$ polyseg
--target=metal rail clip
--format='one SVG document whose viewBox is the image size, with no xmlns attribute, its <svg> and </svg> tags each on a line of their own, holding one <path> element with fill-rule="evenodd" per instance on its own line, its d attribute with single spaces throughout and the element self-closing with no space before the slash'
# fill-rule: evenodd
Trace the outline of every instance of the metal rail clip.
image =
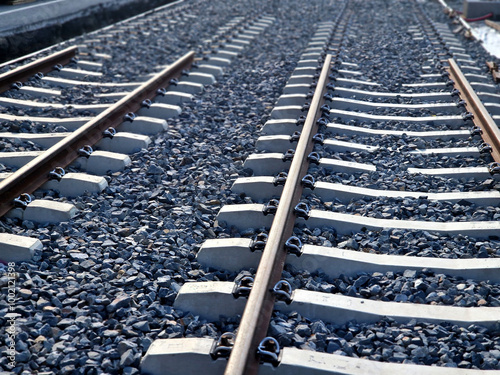
<svg viewBox="0 0 500 375">
<path fill-rule="evenodd" d="M 488 164 L 488 168 L 489 172 L 491 175 L 498 174 L 500 173 L 500 163 L 496 162 L 495 162 Z"/>
<path fill-rule="evenodd" d="M 221 335 L 219 339 L 215 342 L 210 352 L 210 354 L 213 360 L 220 358 L 228 358 L 232 350 L 236 338 L 235 334 L 230 332 L 226 332 Z"/>
<path fill-rule="evenodd" d="M 474 118 L 474 115 L 473 114 L 469 112 L 466 112 L 462 114 L 462 117 L 463 121 L 471 120 L 471 122 Z"/>
<path fill-rule="evenodd" d="M 291 237 L 287 239 L 284 246 L 286 251 L 291 254 L 293 254 L 299 257 L 302 255 L 302 247 L 303 245 L 300 239 L 296 236 L 291 236 Z"/>
<path fill-rule="evenodd" d="M 112 139 L 116 134 L 117 133 L 116 129 L 112 127 L 108 127 L 103 133 L 103 137 Z"/>
<path fill-rule="evenodd" d="M 263 251 L 267 242 L 268 238 L 268 234 L 263 232 L 261 232 L 254 237 L 250 246 L 250 249 L 252 252 L 257 251 Z"/>
<path fill-rule="evenodd" d="M 272 290 L 272 294 L 276 297 L 277 300 L 285 302 L 286 304 L 290 304 L 292 301 L 292 293 L 293 289 L 291 285 L 288 281 L 284 280 L 279 280 L 275 285 Z"/>
<path fill-rule="evenodd" d="M 481 136 L 483 133 L 482 129 L 478 126 L 473 126 L 470 130 L 471 137 L 476 136 Z"/>
<path fill-rule="evenodd" d="M 137 117 L 135 113 L 131 112 L 127 113 L 124 117 L 125 122 L 126 121 L 133 122 L 136 117 Z"/>
<path fill-rule="evenodd" d="M 304 125 L 306 118 L 306 116 L 301 115 L 296 121 L 295 123 L 297 127 L 298 126 Z"/>
<path fill-rule="evenodd" d="M 274 366 L 277 367 L 279 364 L 280 347 L 278 342 L 275 338 L 271 337 L 265 337 L 260 343 L 257 350 L 257 355 L 259 358 L 261 363 L 265 362 L 270 363 Z"/>
<path fill-rule="evenodd" d="M 28 204 L 32 202 L 32 199 L 30 195 L 26 193 L 22 193 L 19 197 L 15 198 L 13 202 L 14 202 L 14 206 L 17 207 L 22 208 L 23 210 L 27 208 Z"/>
<path fill-rule="evenodd" d="M 485 142 L 482 143 L 482 144 L 478 146 L 479 151 L 481 154 L 486 153 L 491 153 L 493 150 L 491 145 Z"/>
<path fill-rule="evenodd" d="M 307 160 L 309 163 L 313 163 L 319 165 L 320 163 L 321 157 L 319 153 L 317 152 L 312 152 L 307 156 Z"/>
<path fill-rule="evenodd" d="M 319 126 L 324 125 L 322 126 L 327 126 L 329 122 L 330 122 L 328 118 L 324 117 L 320 117 L 316 122 Z"/>
<path fill-rule="evenodd" d="M 298 217 L 304 218 L 306 221 L 309 217 L 310 209 L 309 205 L 303 202 L 299 202 L 295 207 L 293 211 L 294 211 L 294 214 Z"/>
<path fill-rule="evenodd" d="M 93 151 L 92 147 L 90 145 L 86 145 L 84 146 L 78 150 L 78 154 L 81 156 L 88 158 L 89 158 L 91 154 Z"/>
<path fill-rule="evenodd" d="M 312 190 L 314 190 L 315 186 L 315 181 L 314 177 L 310 174 L 308 174 L 304 176 L 301 181 L 302 185 L 304 188 L 308 188 Z"/>
<path fill-rule="evenodd" d="M 279 200 L 275 199 L 272 199 L 264 206 L 263 211 L 264 216 L 267 216 L 268 214 L 272 214 L 274 215 L 276 213 L 278 205 L 279 205 Z"/>
<path fill-rule="evenodd" d="M 283 162 L 294 160 L 293 159 L 295 153 L 295 150 L 291 149 L 289 149 L 283 154 L 282 159 Z"/>
<path fill-rule="evenodd" d="M 456 103 L 457 108 L 459 108 L 463 107 L 465 109 L 467 105 L 467 102 L 464 100 L 458 100 Z"/>
<path fill-rule="evenodd" d="M 320 133 L 316 133 L 313 137 L 312 140 L 314 143 L 322 145 L 324 144 L 325 138 L 324 134 Z"/>
<path fill-rule="evenodd" d="M 59 181 L 60 181 L 65 174 L 65 170 L 61 167 L 57 167 L 50 172 L 49 173 L 49 179 L 55 179 Z"/>
<path fill-rule="evenodd" d="M 300 131 L 296 131 L 290 136 L 289 141 L 290 143 L 297 142 L 299 141 L 301 134 L 301 132 Z"/>
<path fill-rule="evenodd" d="M 248 297 L 249 295 L 254 282 L 254 278 L 251 276 L 246 276 L 241 278 L 241 279 L 236 281 L 232 294 L 233 294 L 234 298 L 244 297 Z"/>
<path fill-rule="evenodd" d="M 273 181 L 273 184 L 274 186 L 285 185 L 288 174 L 285 172 L 279 172 L 275 177 Z"/>
</svg>

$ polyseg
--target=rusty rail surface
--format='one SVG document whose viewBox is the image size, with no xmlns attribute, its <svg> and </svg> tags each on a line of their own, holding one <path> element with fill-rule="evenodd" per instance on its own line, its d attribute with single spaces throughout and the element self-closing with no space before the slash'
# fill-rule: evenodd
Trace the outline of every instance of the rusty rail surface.
<svg viewBox="0 0 500 375">
<path fill-rule="evenodd" d="M 486 64 L 488 68 L 489 69 L 493 79 L 494 79 L 495 83 L 499 83 L 500 79 L 500 73 L 499 68 L 496 62 L 492 61 L 487 61 Z"/>
<path fill-rule="evenodd" d="M 269 290 L 280 280 L 286 255 L 284 247 L 287 238 L 291 236 L 295 219 L 293 212 L 294 207 L 298 203 L 302 193 L 301 178 L 307 173 L 308 165 L 305 158 L 313 149 L 312 138 L 318 127 L 316 121 L 321 115 L 320 108 L 324 100 L 323 96 L 326 90 L 326 86 L 332 59 L 331 55 L 327 54 L 317 85 L 295 152 L 282 193 L 274 220 L 269 232 L 268 238 L 240 324 L 237 336 L 224 375 L 246 375 L 257 374 L 259 367 L 259 361 L 255 354 L 259 343 L 266 335 L 274 304 L 275 299 Z"/>
<path fill-rule="evenodd" d="M 49 180 L 49 172 L 58 167 L 65 167 L 71 163 L 79 157 L 78 150 L 86 145 L 93 145 L 103 138 L 103 132 L 110 127 L 117 128 L 124 120 L 126 113 L 135 112 L 141 108 L 143 100 L 154 98 L 157 94 L 157 90 L 168 86 L 171 79 L 180 77 L 183 70 L 189 69 L 194 59 L 194 52 L 191 51 L 166 68 L 106 110 L 73 133 L 50 148 L 38 157 L 31 161 L 0 183 L 0 217 L 13 207 L 13 199 L 17 198 L 21 193 L 31 193 Z"/>
<path fill-rule="evenodd" d="M 74 46 L 58 52 L 41 59 L 19 67 L 0 75 L 0 93 L 9 90 L 15 82 L 24 82 L 39 72 L 44 74 L 53 70 L 56 64 L 64 65 L 68 64 L 76 56 L 77 48 L 78 47 Z"/>
<path fill-rule="evenodd" d="M 492 157 L 496 162 L 500 162 L 500 131 L 492 118 L 471 86 L 453 58 L 448 60 L 449 66 L 448 71 L 450 74 L 450 78 L 455 82 L 455 86 L 460 92 L 460 96 L 467 102 L 467 110 L 474 115 L 473 121 L 482 131 L 482 139 L 492 147 Z"/>
</svg>

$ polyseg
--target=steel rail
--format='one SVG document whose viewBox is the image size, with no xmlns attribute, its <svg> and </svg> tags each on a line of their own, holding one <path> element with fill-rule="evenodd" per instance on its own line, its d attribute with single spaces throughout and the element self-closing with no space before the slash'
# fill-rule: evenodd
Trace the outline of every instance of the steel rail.
<svg viewBox="0 0 500 375">
<path fill-rule="evenodd" d="M 339 13 L 344 16 L 342 16 L 342 20 L 339 21 L 336 27 L 338 29 L 335 34 L 339 34 L 342 37 L 332 42 L 327 52 L 332 55 L 332 61 L 337 61 L 340 54 L 340 47 L 342 43 L 342 38 L 353 13 L 350 9 L 346 10 L 347 5 L 345 5 Z M 345 15 L 343 15 L 344 13 L 345 11 Z"/>
<path fill-rule="evenodd" d="M 292 235 L 295 218 L 293 211 L 294 207 L 298 203 L 302 193 L 301 178 L 307 173 L 308 165 L 305 158 L 313 149 L 312 138 L 318 126 L 316 122 L 320 115 L 320 108 L 324 100 L 323 96 L 326 90 L 326 85 L 333 56 L 327 54 L 316 88 L 296 149 L 280 199 L 276 214 L 269 232 L 268 237 L 240 324 L 238 332 L 225 371 L 225 375 L 250 375 L 257 374 L 259 367 L 259 361 L 256 355 L 258 344 L 266 335 L 273 310 L 275 299 L 269 290 L 280 280 L 286 256 L 284 245 L 287 239 Z"/>
<path fill-rule="evenodd" d="M 468 38 L 473 37 L 477 39 L 477 38 L 474 34 L 473 30 L 467 21 L 457 13 L 454 9 L 447 5 L 445 1 L 443 0 L 438 0 L 438 1 L 444 9 L 443 8 L 444 13 L 448 15 L 450 18 L 454 18 L 456 20 L 460 23 L 462 28 L 465 28 L 465 37 Z M 462 30 L 460 30 L 456 32 L 460 32 Z"/>
<path fill-rule="evenodd" d="M 117 128 L 124 120 L 124 116 L 128 113 L 133 113 L 140 109 L 144 100 L 156 97 L 158 89 L 168 86 L 171 79 L 180 77 L 183 70 L 189 69 L 194 59 L 195 52 L 191 51 L 163 70 L 129 94 L 64 139 L 59 142 L 15 172 L 9 177 L 0 183 L 0 217 L 13 207 L 13 199 L 17 198 L 21 193 L 31 193 L 49 180 L 49 172 L 58 167 L 66 167 L 80 156 L 78 150 L 86 145 L 93 145 L 103 138 L 103 132 L 110 127 Z"/>
<path fill-rule="evenodd" d="M 447 69 L 450 75 L 450 78 L 455 82 L 455 86 L 460 92 L 460 96 L 467 102 L 467 110 L 472 113 L 474 117 L 473 120 L 475 125 L 481 128 L 483 140 L 492 147 L 492 157 L 496 162 L 500 162 L 500 131 L 492 118 L 473 89 L 457 64 L 453 58 L 448 60 L 449 66 Z"/>
<path fill-rule="evenodd" d="M 187 0 L 177 0 L 175 1 L 130 17 L 99 29 L 90 32 L 86 34 L 88 37 L 110 29 L 124 24 L 128 22 L 133 21 L 139 18 L 148 16 L 175 6 L 186 1 Z M 9 65 L 16 64 L 39 54 L 43 52 L 51 50 L 55 46 L 50 46 L 43 49 L 15 58 L 11 60 L 0 63 L 0 69 L 1 69 Z M 80 36 L 65 40 L 66 45 L 67 44 L 79 43 L 77 39 L 81 37 Z M 176 9 L 169 10 L 169 13 L 174 11 L 181 10 L 189 6 L 185 5 Z"/>
<path fill-rule="evenodd" d="M 0 93 L 9 90 L 15 82 L 24 82 L 33 76 L 38 73 L 47 73 L 53 70 L 56 64 L 64 65 L 68 64 L 76 55 L 77 51 L 77 47 L 73 46 L 50 55 L 46 57 L 18 67 L 0 75 Z"/>
</svg>

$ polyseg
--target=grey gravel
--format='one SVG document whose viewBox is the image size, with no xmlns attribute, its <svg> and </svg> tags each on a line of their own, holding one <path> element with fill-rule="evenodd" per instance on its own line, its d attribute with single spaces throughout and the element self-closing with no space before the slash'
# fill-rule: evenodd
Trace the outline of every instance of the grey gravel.
<svg viewBox="0 0 500 375">
<path fill-rule="evenodd" d="M 385 318 L 373 323 L 359 323 L 352 321 L 342 325 L 334 324 L 317 320 L 311 321 L 295 312 L 289 314 L 275 313 L 268 333 L 276 338 L 281 346 L 292 346 L 305 350 L 321 351 L 345 356 L 390 362 L 410 364 L 434 365 L 459 368 L 482 369 L 486 370 L 499 369 L 498 354 L 499 344 L 498 337 L 500 326 L 496 326 L 489 329 L 474 324 L 467 327 L 461 327 L 447 323 L 433 324 L 413 320 L 403 323 L 399 323 L 389 318 Z M 300 326 L 302 331 L 308 326 L 312 334 L 306 336 L 294 334 Z"/>
<path fill-rule="evenodd" d="M 0 230 L 38 238 L 44 244 L 44 251 L 36 254 L 33 261 L 17 264 L 18 286 L 27 290 L 15 309 L 20 330 L 16 341 L 25 345 L 14 373 L 52 371 L 63 374 L 137 374 L 140 359 L 156 338 L 201 337 L 217 337 L 223 332 L 236 330 L 239 318 L 229 318 L 210 323 L 190 313 L 175 310 L 171 306 L 182 284 L 187 281 L 234 280 L 236 274 L 214 270 L 204 270 L 194 260 L 196 252 L 205 239 L 231 236 L 231 229 L 212 226 L 217 212 L 224 203 L 240 202 L 240 198 L 231 195 L 230 186 L 239 173 L 244 159 L 253 150 L 255 129 L 264 123 L 296 63 L 298 57 L 314 31 L 315 24 L 325 15 L 312 5 L 293 2 L 278 9 L 267 3 L 250 7 L 245 3 L 214 2 L 202 10 L 209 16 L 192 23 L 190 27 L 172 27 L 172 33 L 178 33 L 180 39 L 172 43 L 173 52 L 162 56 L 144 53 L 147 43 L 130 42 L 127 47 L 137 55 L 150 56 L 151 60 L 130 63 L 124 54 L 121 61 L 106 67 L 108 76 L 122 74 L 116 81 L 136 80 L 137 75 L 151 72 L 159 63 L 166 64 L 193 47 L 206 44 L 203 39 L 234 16 L 268 14 L 280 18 L 276 24 L 270 27 L 228 68 L 215 85 L 207 86 L 204 93 L 182 108 L 183 112 L 178 118 L 169 120 L 169 131 L 155 137 L 149 148 L 132 155 L 132 166 L 125 171 L 106 175 L 110 187 L 97 196 L 87 194 L 72 201 L 81 211 L 71 222 L 52 225 L 1 219 Z M 45 131 L 52 128 L 13 124 L 1 122 L 0 131 Z M 77 100 L 83 103 L 96 91 L 91 91 Z M 0 311 L 5 312 L 8 306 L 0 303 Z M 125 47 L 112 55 L 121 56 Z M 7 362 L 0 362 L 2 368 L 8 369 Z M 6 319 L 0 314 L 1 327 Z M 3 334 L 0 346 L 6 345 Z M 126 214 L 113 214 L 124 209 Z"/>
<path fill-rule="evenodd" d="M 333 279 L 320 272 L 311 273 L 305 270 L 298 270 L 288 265 L 281 276 L 290 283 L 294 289 L 304 289 L 321 292 L 347 295 L 353 297 L 384 301 L 407 302 L 422 304 L 441 305 L 451 305 L 465 307 L 476 307 L 485 306 L 500 307 L 500 284 L 484 281 L 478 281 L 436 273 L 427 269 L 420 272 L 413 270 L 406 270 L 402 272 L 388 272 L 384 273 L 376 272 L 369 274 L 364 273 L 353 275 L 341 275 L 337 278 Z"/>
<path fill-rule="evenodd" d="M 131 169 L 106 176 L 110 186 L 99 196 L 86 195 L 73 201 L 81 211 L 72 222 L 47 226 L 1 218 L 0 230 L 40 238 L 45 248 L 33 261 L 17 264 L 20 301 L 14 310 L 21 330 L 17 336 L 18 366 L 12 371 L 17 374 L 50 371 L 63 374 L 137 374 L 139 361 L 156 338 L 203 337 L 217 338 L 222 332 L 235 332 L 239 317 L 223 318 L 216 322 L 208 322 L 189 312 L 178 311 L 171 306 L 181 286 L 188 281 L 233 281 L 237 274 L 202 267 L 194 261 L 196 252 L 205 239 L 252 236 L 258 228 L 239 233 L 235 228 L 213 226 L 217 210 L 224 204 L 251 202 L 248 197 L 232 195 L 230 188 L 236 177 L 250 174 L 241 167 L 246 157 L 254 151 L 255 134 L 266 121 L 276 100 L 319 21 L 331 19 L 328 12 L 314 5 L 291 1 L 276 8 L 274 2 L 262 4 L 254 0 L 254 8 L 245 3 L 212 2 L 203 9 L 204 19 L 184 19 L 176 26 L 171 24 L 170 45 L 143 29 L 126 36 L 126 43 L 115 51 L 114 38 L 104 52 L 113 54 L 113 63 L 105 66 L 106 79 L 124 82 L 154 71 L 156 66 L 169 63 L 191 48 L 207 51 L 213 40 L 206 41 L 220 25 L 237 15 L 269 14 L 278 17 L 278 22 L 257 39 L 217 82 L 184 108 L 180 118 L 169 120 L 169 131 L 156 137 L 148 149 L 133 155 Z M 277 314 L 271 323 L 270 332 L 284 345 L 379 360 L 470 368 L 497 369 L 500 355 L 498 326 L 488 331 L 475 325 L 467 328 L 412 322 L 401 325 L 386 319 L 373 325 L 349 324 L 337 327 L 329 322 L 311 321 L 296 314 L 285 316 Z M 329 228 L 309 230 L 298 226 L 294 231 L 307 243 L 378 253 L 461 258 L 499 256 L 499 240 L 478 241 L 464 236 L 449 237 L 418 231 L 369 231 L 341 237 Z M 425 294 L 424 302 L 445 304 L 450 301 L 438 293 L 449 283 L 458 291 L 452 303 L 480 305 L 481 297 L 492 307 L 498 297 L 498 286 L 429 274 L 422 275 L 406 272 L 401 275 L 361 275 L 341 280 L 357 297 L 394 299 L 405 303 L 420 292 Z M 341 54 L 343 60 L 360 62 L 366 78 L 382 81 L 382 90 L 401 89 L 401 83 L 414 82 L 420 72 L 420 52 L 407 33 L 394 27 L 394 41 L 379 37 L 377 46 L 368 38 L 360 40 L 352 35 Z M 430 183 L 408 179 L 396 165 L 401 159 L 394 159 L 387 165 L 380 163 L 377 173 L 352 176 L 315 171 L 327 180 L 384 187 L 402 184 L 408 189 L 421 188 L 427 191 L 486 189 L 476 181 L 435 180 Z M 294 270 L 293 282 L 327 293 L 337 293 L 340 282 Z M 65 131 L 60 127 L 45 127 L 22 122 L 0 122 L 0 131 Z M 64 90 L 62 100 L 90 103 L 98 90 Z M 360 21 L 378 14 L 376 2 L 368 2 L 357 17 L 357 28 L 364 26 Z M 412 294 L 399 293 L 386 297 L 387 287 L 396 290 L 403 279 Z M 397 53 L 406 42 L 413 46 L 405 57 Z M 404 17 L 404 11 L 394 15 L 397 22 L 414 23 Z M 129 51 L 147 59 L 130 62 Z M 49 116 L 51 111 L 16 111 Z M 393 70 L 383 71 L 388 59 L 393 60 Z M 360 42 L 364 47 L 357 54 L 351 47 Z M 402 151 L 410 149 L 412 140 L 405 140 Z M 8 306 L 0 300 L 0 312 L 6 313 Z M 435 130 L 434 124 L 426 124 L 421 130 Z M 3 143 L 5 151 L 18 145 Z M 0 360 L 1 369 L 7 368 L 5 360 Z M 394 124 L 394 128 L 404 128 L 407 124 Z M 0 346 L 7 345 L 1 334 Z M 51 192 L 48 197 L 61 199 Z M 5 283 L 0 282 L 4 296 Z"/>
</svg>

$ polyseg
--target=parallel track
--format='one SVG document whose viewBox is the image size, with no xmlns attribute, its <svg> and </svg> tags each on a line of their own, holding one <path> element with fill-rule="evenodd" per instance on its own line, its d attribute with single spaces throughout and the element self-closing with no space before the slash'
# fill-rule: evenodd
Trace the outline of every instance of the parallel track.
<svg viewBox="0 0 500 375">
<path fill-rule="evenodd" d="M 443 235 L 461 234 L 479 238 L 495 238 L 500 228 L 497 221 L 467 223 L 444 223 L 366 218 L 311 209 L 299 201 L 307 191 L 320 196 L 323 201 L 330 201 L 341 192 L 344 201 L 360 199 L 368 194 L 407 197 L 428 195 L 424 192 L 396 192 L 372 191 L 338 186 L 334 189 L 308 174 L 309 163 L 315 163 L 331 172 L 358 173 L 372 170 L 370 164 L 346 163 L 311 153 L 317 143 L 339 154 L 347 152 L 366 152 L 376 154 L 378 147 L 338 141 L 325 135 L 313 137 L 318 126 L 327 132 L 335 129 L 336 135 L 351 134 L 367 135 L 369 130 L 359 125 L 369 121 L 392 122 L 429 122 L 433 118 L 382 116 L 375 113 L 382 106 L 411 109 L 412 105 L 386 103 L 383 98 L 392 95 L 404 98 L 405 93 L 378 92 L 375 82 L 331 77 L 330 87 L 328 74 L 339 72 L 338 61 L 327 53 L 338 55 L 340 45 L 326 47 L 326 53 L 304 53 L 315 57 L 310 65 L 306 57 L 296 70 L 273 112 L 276 116 L 263 127 L 267 134 L 284 134 L 260 137 L 257 146 L 261 150 L 275 153 L 250 155 L 245 164 L 257 177 L 241 178 L 234 183 L 233 191 L 261 200 L 279 196 L 279 202 L 222 207 L 217 219 L 244 232 L 248 228 L 265 227 L 266 231 L 248 240 L 231 239 L 210 241 L 204 244 L 198 255 L 199 262 L 211 267 L 220 267 L 235 271 L 258 266 L 253 278 L 244 277 L 232 288 L 230 283 L 184 284 L 173 306 L 211 320 L 220 315 L 243 314 L 236 334 L 226 333 L 211 348 L 208 340 L 166 340 L 158 340 L 142 362 L 146 373 L 157 373 L 158 365 L 170 367 L 170 355 L 184 356 L 214 373 L 221 373 L 221 359 L 211 364 L 197 356 L 210 353 L 213 358 L 228 357 L 225 375 L 267 373 L 269 369 L 263 363 L 273 364 L 275 372 L 284 374 L 301 373 L 385 373 L 399 371 L 414 373 L 442 374 L 463 373 L 457 369 L 375 364 L 284 348 L 280 350 L 277 337 L 264 337 L 269 328 L 272 310 L 291 315 L 296 311 L 310 321 L 318 319 L 342 325 L 351 318 L 361 322 L 373 322 L 385 316 L 400 322 L 416 319 L 425 322 L 445 321 L 464 326 L 472 324 L 494 326 L 500 311 L 497 307 L 474 309 L 416 306 L 392 302 L 379 302 L 294 289 L 286 282 L 280 280 L 285 262 L 310 272 L 322 271 L 333 278 L 373 272 L 415 270 L 419 272 L 440 272 L 496 282 L 500 264 L 496 258 L 457 261 L 419 258 L 378 255 L 349 255 L 352 251 L 303 245 L 298 237 L 291 237 L 296 226 L 308 228 L 310 233 L 318 228 L 334 228 L 335 233 L 348 235 L 369 231 L 382 232 L 389 228 L 398 228 L 402 231 L 421 230 Z M 416 137 L 441 139 L 458 136 L 475 137 L 480 133 L 485 143 L 479 148 L 491 153 L 492 160 L 497 161 L 499 148 L 497 126 L 454 59 L 446 59 L 450 47 L 440 49 L 444 34 L 422 19 L 423 27 L 430 27 L 426 37 L 433 39 L 439 33 L 440 39 L 435 47 L 444 78 L 448 75 L 452 81 L 406 85 L 421 88 L 422 94 L 407 94 L 424 102 L 442 94 L 425 94 L 425 90 L 446 88 L 458 90 L 453 95 L 463 102 L 453 111 L 454 103 L 446 104 L 452 97 L 438 99 L 440 104 L 415 104 L 413 108 L 450 108 L 451 112 L 461 111 L 459 116 L 447 114 L 435 120 L 449 123 L 454 130 L 473 122 L 475 133 L 459 130 L 414 133 Z M 301 130 L 300 136 L 290 136 L 295 118 L 300 112 L 304 89 L 297 82 L 309 82 L 301 73 L 301 66 L 314 68 L 314 59 L 325 62 L 312 87 L 316 87 L 305 118 L 296 120 Z M 415 169 L 409 173 L 450 174 L 459 178 L 464 172 L 475 178 L 497 178 L 498 164 L 492 162 L 487 168 L 479 167 L 437 170 Z M 428 200 L 469 200 L 479 202 L 488 196 L 498 203 L 498 191 L 479 193 L 429 194 Z M 288 140 L 296 142 L 288 169 L 282 170 L 280 163 Z M 348 22 L 349 15 L 337 22 L 337 41 L 341 40 L 345 29 L 338 26 Z M 478 151 L 457 148 L 442 151 L 449 154 Z M 427 155 L 440 154 L 440 149 L 414 151 Z M 195 367 L 181 359 L 182 367 L 190 374 Z M 459 59 L 468 62 L 459 47 L 452 47 Z M 342 99 L 350 94 L 361 96 L 361 100 Z M 350 89 L 349 86 L 365 86 L 367 91 Z M 346 67 L 344 75 L 357 74 Z M 363 101 L 362 95 L 379 99 Z M 327 98 L 331 107 L 321 107 Z M 406 136 L 403 129 L 394 136 Z M 357 126 L 346 126 L 352 119 Z M 239 301 L 248 294 L 247 303 Z M 332 118 L 340 119 L 342 124 L 335 123 Z M 256 250 L 262 250 L 262 255 L 254 255 Z M 488 86 L 475 82 L 481 89 Z"/>
<path fill-rule="evenodd" d="M 130 113 L 135 113 L 144 106 L 144 102 L 150 102 L 158 94 L 158 90 L 165 90 L 172 80 L 180 78 L 183 71 L 189 70 L 194 60 L 194 52 L 190 52 L 136 89 L 119 101 L 64 139 L 57 143 L 44 153 L 31 161 L 0 183 L 0 215 L 4 214 L 14 207 L 14 199 L 22 194 L 30 194 L 40 187 L 50 179 L 50 172 L 60 168 L 65 168 L 78 158 L 82 156 L 81 151 L 86 147 L 92 147 L 109 133 L 112 138 L 116 132 L 116 128 L 121 125 L 126 115 Z"/>
<path fill-rule="evenodd" d="M 176 15 L 186 23 L 191 18 L 183 15 L 194 6 L 177 2 L 177 7 L 166 6 L 129 19 L 89 35 L 85 44 L 70 47 L 34 60 L 32 54 L 1 67 L 14 66 L 11 70 L 0 75 L 0 90 L 7 91 L 6 97 L 0 98 L 0 104 L 12 109 L 14 113 L 1 113 L 0 118 L 6 121 L 26 121 L 54 128 L 57 124 L 75 131 L 71 133 L 20 135 L 13 133 L 0 133 L 0 137 L 6 139 L 26 139 L 49 149 L 45 152 L 3 153 L 1 162 L 17 170 L 2 176 L 0 214 L 32 220 L 53 222 L 70 219 L 77 211 L 65 203 L 59 206 L 53 202 L 47 205 L 41 200 L 31 204 L 32 194 L 41 187 L 45 190 L 55 188 L 61 195 L 73 196 L 104 189 L 108 185 L 103 178 L 78 176 L 74 173 L 66 175 L 65 170 L 68 166 L 99 175 L 122 170 L 130 160 L 126 154 L 133 154 L 150 143 L 149 137 L 166 129 L 166 119 L 178 116 L 182 111 L 181 106 L 203 91 L 204 86 L 214 83 L 225 67 L 231 63 L 271 21 L 265 17 L 236 17 L 225 25 L 210 39 L 205 39 L 199 48 L 200 56 L 195 59 L 195 52 L 190 52 L 170 64 L 157 67 L 150 73 L 134 82 L 102 82 L 105 76 L 97 71 L 103 67 L 103 63 L 88 61 L 93 59 L 108 60 L 110 56 L 98 52 L 123 30 L 131 30 L 135 28 L 168 26 L 160 21 L 165 14 Z M 52 99 L 61 100 L 61 91 L 53 88 L 83 89 L 87 87 L 94 91 L 99 91 L 99 87 L 104 87 L 105 93 L 90 94 L 104 102 L 101 104 L 62 104 Z M 15 111 L 37 112 L 47 107 L 62 110 L 61 114 L 49 116 L 16 116 Z M 94 117 L 68 117 L 67 112 L 73 111 L 99 113 Z M 29 252 L 13 259 L 20 260 L 30 256 Z M 113 153 L 93 152 L 96 147 Z M 53 183 L 63 179 L 68 179 L 68 184 Z M 3 259 L 9 259 L 9 249 L 3 255 Z M 77 47 L 80 55 L 84 59 L 77 59 Z M 132 41 L 136 31 L 130 31 Z M 63 189 L 62 185 L 68 185 L 68 189 Z M 30 161 L 22 166 L 24 160 Z M 26 64 L 22 62 L 33 60 Z"/>
<path fill-rule="evenodd" d="M 221 206 L 212 237 L 201 245 L 195 260 L 196 267 L 219 272 L 214 279 L 181 283 L 182 276 L 151 272 L 156 289 L 147 296 L 166 305 L 167 322 L 182 311 L 188 327 L 192 321 L 232 328 L 218 337 L 156 339 L 141 360 L 141 373 L 218 374 L 232 375 L 275 374 L 471 374 L 500 373 L 500 361 L 493 358 L 500 349 L 500 287 L 500 193 L 497 188 L 500 171 L 500 108 L 496 88 L 446 24 L 437 24 L 415 0 L 407 4 L 408 19 L 414 20 L 402 34 L 411 35 L 412 46 L 426 45 L 426 51 L 416 51 L 419 74 L 391 84 L 382 83 L 392 72 L 376 70 L 359 49 L 366 48 L 375 62 L 388 51 L 374 52 L 359 7 L 374 7 L 357 0 L 323 4 L 332 14 L 323 14 L 295 68 L 255 142 L 255 152 L 248 155 L 231 189 L 238 203 Z M 102 51 L 113 43 L 120 50 L 120 33 L 128 32 L 128 43 L 138 43 L 153 30 L 174 27 L 153 11 L 146 32 L 141 17 L 90 35 L 78 46 L 79 56 L 95 61 L 75 61 L 76 45 L 38 61 L 16 60 L 12 71 L 0 74 L 0 104 L 9 109 L 0 115 L 3 122 L 41 124 L 55 129 L 58 124 L 71 128 L 48 147 L 36 146 L 27 164 L 8 166 L 10 174 L 0 181 L 0 215 L 8 215 L 7 223 L 25 224 L 30 219 L 31 197 L 55 188 L 48 177 L 64 178 L 64 168 L 84 170 L 82 154 L 89 160 L 95 146 L 106 149 L 104 137 L 124 136 L 148 147 L 155 135 L 167 129 L 165 120 L 178 117 L 186 103 L 203 102 L 203 88 L 213 83 L 277 18 L 249 12 L 219 25 L 218 32 L 198 41 L 198 49 L 166 64 L 147 66 L 137 75 L 107 74 L 103 62 L 111 57 Z M 0 233 L 0 259 L 4 261 L 29 261 L 42 244 L 37 239 Z M 87 169 L 102 180 L 95 193 L 100 194 L 113 174 L 127 169 L 135 149 L 123 154 L 124 167 L 108 169 L 108 154 Z M 447 346 L 456 333 L 464 342 L 460 361 L 430 347 L 438 342 Z M 95 91 L 91 96 L 100 103 L 66 103 L 62 88 Z M 136 302 L 121 303 L 123 296 L 108 302 L 101 315 L 119 320 L 124 307 L 141 308 Z M 189 17 L 182 14 L 191 4 L 172 9 L 182 27 L 189 29 Z M 456 295 L 436 291 L 440 285 L 425 280 L 448 280 Z M 3 139 L 35 140 L 32 134 L 0 132 Z M 480 304 L 471 306 L 465 295 L 484 291 Z M 153 250 L 140 247 L 148 233 L 145 229 L 134 244 L 146 254 Z M 458 244 L 472 250 L 463 255 L 453 253 Z M 35 116 L 46 106 L 52 107 L 51 115 Z M 384 291 L 391 278 L 400 286 Z M 376 16 L 379 28 L 390 17 Z M 67 115 L 73 110 L 87 116 L 76 118 Z M 143 138 L 127 135 L 134 128 Z M 396 68 L 396 56 L 386 69 Z M 435 366 L 437 358 L 450 366 Z M 153 322 L 156 337 L 161 325 Z M 156 228 L 169 234 L 170 226 Z M 132 275 L 134 285 L 143 281 Z M 479 344 L 474 337 L 485 335 Z M 160 203 L 172 201 L 162 196 Z"/>
</svg>

